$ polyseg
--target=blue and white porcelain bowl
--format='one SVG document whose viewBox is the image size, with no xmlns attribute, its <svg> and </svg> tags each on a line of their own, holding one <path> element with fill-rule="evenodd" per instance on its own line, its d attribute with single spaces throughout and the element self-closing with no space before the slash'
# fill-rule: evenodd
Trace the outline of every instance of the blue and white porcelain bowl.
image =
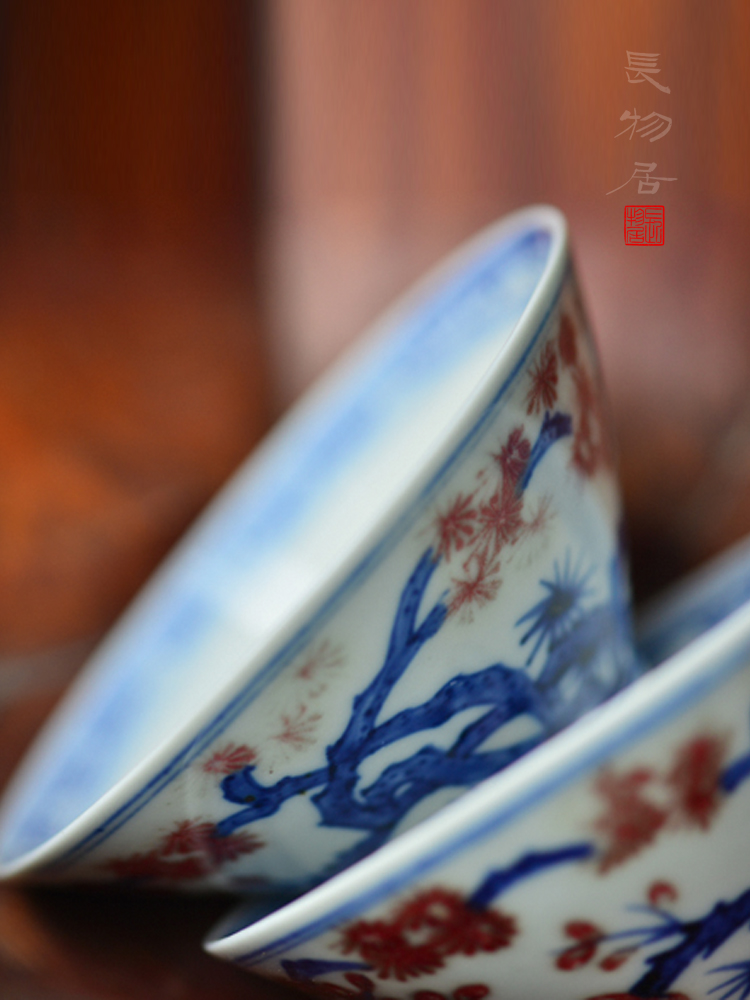
<svg viewBox="0 0 750 1000">
<path fill-rule="evenodd" d="M 610 456 L 599 375 L 571 265 L 565 221 L 555 209 L 524 210 L 479 235 L 404 299 L 336 369 L 295 408 L 217 499 L 113 632 L 41 737 L 6 798 L 0 829 L 0 876 L 297 893 L 359 859 L 518 757 L 629 682 L 635 671 L 619 536 L 620 504 Z"/>
<path fill-rule="evenodd" d="M 676 1000 L 743 1000 L 750 993 L 750 545 L 746 543 L 657 605 L 643 620 L 642 642 L 647 655 L 669 651 L 670 658 L 619 695 L 420 825 L 310 893 L 252 923 L 253 912 L 235 912 L 206 944 L 211 953 L 320 997 L 363 999 L 408 998 L 412 1000 L 632 1000 L 649 997 Z"/>
</svg>

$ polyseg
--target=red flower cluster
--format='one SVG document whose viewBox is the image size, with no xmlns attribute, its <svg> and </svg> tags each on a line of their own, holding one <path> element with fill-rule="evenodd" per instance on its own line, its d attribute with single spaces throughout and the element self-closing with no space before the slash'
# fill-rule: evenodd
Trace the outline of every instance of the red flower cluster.
<svg viewBox="0 0 750 1000">
<path fill-rule="evenodd" d="M 555 965 L 562 971 L 571 971 L 588 964 L 596 957 L 601 944 L 607 940 L 607 935 L 596 925 L 587 921 L 575 920 L 567 923 L 563 929 L 566 937 L 571 938 L 574 942 L 558 955 Z M 599 960 L 599 967 L 604 971 L 613 971 L 622 965 L 637 948 L 630 947 L 618 949 Z"/>
<path fill-rule="evenodd" d="M 502 472 L 503 479 L 515 488 L 526 468 L 531 454 L 531 444 L 523 435 L 523 427 L 517 427 L 510 434 L 505 444 L 498 454 L 492 456 Z"/>
<path fill-rule="evenodd" d="M 359 973 L 351 972 L 345 974 L 344 978 L 354 989 L 333 983 L 323 982 L 307 982 L 291 981 L 292 985 L 307 994 L 329 1000 L 375 1000 L 375 983 L 368 977 Z M 483 1000 L 490 995 L 490 988 L 484 984 L 468 984 L 459 987 L 452 991 L 449 998 L 444 994 L 435 991 L 419 990 L 412 993 L 411 1000 Z M 282 980 L 284 985 L 290 985 L 290 980 Z M 378 1000 L 392 1000 L 387 997 L 379 997 Z"/>
<path fill-rule="evenodd" d="M 110 860 L 104 864 L 103 868 L 120 879 L 137 880 L 181 881 L 204 877 L 216 871 L 225 863 L 255 852 L 265 846 L 264 842 L 254 835 L 241 832 L 224 837 L 218 836 L 214 825 L 210 822 L 192 821 L 183 821 L 167 834 L 153 850 Z"/>
<path fill-rule="evenodd" d="M 459 894 L 442 888 L 434 888 L 421 893 L 398 909 L 390 920 L 358 921 L 345 929 L 340 943 L 344 954 L 355 952 L 372 967 L 380 978 L 394 978 L 400 981 L 434 972 L 443 967 L 448 956 L 459 954 L 470 956 L 480 952 L 492 952 L 510 946 L 517 932 L 515 919 L 498 910 L 470 908 Z M 456 1000 L 480 1000 L 475 996 L 466 995 Z"/>
<path fill-rule="evenodd" d="M 453 614 L 461 610 L 467 612 L 493 601 L 501 585 L 499 557 L 505 548 L 513 545 L 526 534 L 543 530 L 548 522 L 549 508 L 544 499 L 534 517 L 525 520 L 523 493 L 519 485 L 530 461 L 532 448 L 522 425 L 513 429 L 499 451 L 491 456 L 500 474 L 500 482 L 489 495 L 480 487 L 470 494 L 459 493 L 444 512 L 439 512 L 435 520 L 436 553 L 448 561 L 461 552 L 463 575 L 454 579 L 449 611 Z M 557 401 L 560 368 L 568 369 L 572 380 L 577 409 L 572 444 L 572 462 L 580 474 L 592 476 L 602 463 L 610 461 L 602 411 L 602 395 L 592 362 L 586 363 L 585 352 L 581 351 L 575 326 L 569 315 L 562 315 L 557 339 L 545 344 L 530 372 L 531 382 L 526 398 L 528 415 L 551 409 Z M 486 479 L 483 471 L 478 477 L 484 483 Z"/>
<path fill-rule="evenodd" d="M 205 773 L 226 775 L 242 769 L 257 759 L 257 751 L 244 744 L 238 746 L 230 742 L 223 748 L 217 751 L 201 766 Z"/>
<path fill-rule="evenodd" d="M 487 566 L 487 557 L 483 552 L 465 563 L 464 567 L 466 574 L 463 578 L 452 578 L 453 590 L 452 598 L 449 607 L 449 612 L 455 612 L 466 606 L 483 606 L 494 600 L 501 584 L 501 580 L 498 574 L 500 564 L 497 559 L 491 566 Z"/>
<path fill-rule="evenodd" d="M 602 411 L 603 393 L 595 368 L 591 370 L 584 364 L 583 353 L 579 350 L 577 342 L 578 336 L 575 325 L 569 316 L 562 315 L 558 338 L 558 348 L 563 365 L 571 370 L 575 392 L 578 413 L 574 428 L 573 451 L 573 464 L 582 475 L 593 476 L 600 466 L 611 462 L 610 447 L 606 434 L 606 418 Z"/>
<path fill-rule="evenodd" d="M 438 516 L 436 524 L 438 539 L 438 554 L 449 560 L 454 552 L 458 552 L 474 539 L 477 511 L 472 505 L 474 498 L 474 493 L 466 497 L 460 492 L 444 514 Z"/>
<path fill-rule="evenodd" d="M 306 654 L 303 662 L 297 669 L 295 675 L 298 679 L 311 680 L 316 678 L 319 673 L 340 668 L 343 664 L 344 660 L 341 648 L 333 645 L 329 639 L 324 639 Z"/>
<path fill-rule="evenodd" d="M 577 361 L 576 331 L 572 319 L 565 313 L 561 318 L 558 342 L 558 346 L 561 359 L 564 365 L 568 367 L 573 367 Z"/>
<path fill-rule="evenodd" d="M 714 734 L 701 734 L 688 741 L 676 750 L 671 767 L 663 775 L 650 768 L 634 768 L 622 774 L 607 770 L 600 774 L 594 787 L 606 803 L 606 812 L 595 821 L 595 828 L 606 838 L 607 846 L 600 859 L 599 869 L 604 872 L 634 855 L 653 841 L 661 831 L 668 827 L 695 827 L 707 830 L 722 801 L 720 778 L 726 754 L 726 740 Z M 650 793 L 658 793 L 656 798 L 650 797 Z"/>
<path fill-rule="evenodd" d="M 720 804 L 720 780 L 727 749 L 725 740 L 713 735 L 703 735 L 692 739 L 676 752 L 672 768 L 665 779 L 674 796 L 676 813 L 683 824 L 707 830 Z"/>
<path fill-rule="evenodd" d="M 453 585 L 449 613 L 480 607 L 494 600 L 501 585 L 499 556 L 504 548 L 514 544 L 527 532 L 539 530 L 546 524 L 546 517 L 537 516 L 528 523 L 523 518 L 523 495 L 518 489 L 518 483 L 526 468 L 531 454 L 531 445 L 520 426 L 513 429 L 498 453 L 492 456 L 500 472 L 500 484 L 487 496 L 478 498 L 477 491 L 468 495 L 459 493 L 445 512 L 437 515 L 435 522 L 438 554 L 448 561 L 459 552 L 463 554 L 462 575 L 452 578 Z"/>
<path fill-rule="evenodd" d="M 527 411 L 529 415 L 551 409 L 557 398 L 558 364 L 554 346 L 551 342 L 547 342 L 531 372 L 531 385 L 527 395 Z"/>
<path fill-rule="evenodd" d="M 306 746 L 315 744 L 315 731 L 318 723 L 323 716 L 318 713 L 308 715 L 308 707 L 303 704 L 298 707 L 295 715 L 281 715 L 281 730 L 270 738 L 299 751 Z"/>
</svg>

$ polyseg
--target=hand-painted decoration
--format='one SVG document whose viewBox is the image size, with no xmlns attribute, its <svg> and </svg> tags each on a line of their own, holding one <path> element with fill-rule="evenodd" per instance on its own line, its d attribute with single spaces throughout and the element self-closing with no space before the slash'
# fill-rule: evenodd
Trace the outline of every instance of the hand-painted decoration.
<svg viewBox="0 0 750 1000">
<path fill-rule="evenodd" d="M 386 1000 L 388 981 L 406 982 L 434 975 L 456 957 L 498 953 L 495 982 L 502 982 L 501 952 L 516 945 L 524 929 L 511 911 L 497 906 L 498 900 L 510 889 L 568 864 L 587 864 L 605 879 L 613 869 L 653 846 L 657 838 L 686 827 L 708 832 L 726 801 L 750 778 L 750 750 L 727 764 L 727 734 L 700 732 L 675 748 L 670 764 L 661 772 L 649 767 L 634 767 L 619 774 L 607 769 L 597 775 L 590 789 L 605 808 L 590 824 L 595 838 L 526 853 L 507 866 L 489 871 L 467 898 L 444 885 L 429 886 L 394 907 L 391 913 L 374 919 L 360 919 L 341 928 L 336 946 L 343 960 L 303 958 L 281 962 L 287 981 L 318 997 L 348 996 Z M 702 994 L 722 1000 L 746 1000 L 750 995 L 750 961 L 711 963 L 711 958 L 734 934 L 750 931 L 750 887 L 726 900 L 715 900 L 703 912 L 681 907 L 680 888 L 666 879 L 654 879 L 646 888 L 644 901 L 627 907 L 625 925 L 611 930 L 586 914 L 572 914 L 560 929 L 561 945 L 549 958 L 555 970 L 567 976 L 594 965 L 601 973 L 614 973 L 631 965 L 636 966 L 630 988 L 584 998 L 588 1000 L 692 1000 L 689 996 L 672 988 L 693 963 L 700 962 L 709 982 Z M 357 988 L 353 991 L 320 978 L 338 973 Z M 494 995 L 489 985 L 480 982 L 469 987 L 483 997 Z M 412 999 L 438 996 L 425 990 L 411 992 Z M 387 986 L 376 994 L 373 977 Z"/>
<path fill-rule="evenodd" d="M 501 473 L 500 485 L 487 500 L 460 494 L 437 520 L 437 545 L 423 552 L 399 599 L 383 666 L 368 687 L 354 699 L 350 720 L 338 740 L 327 747 L 325 766 L 266 785 L 255 779 L 253 763 L 222 780 L 224 798 L 243 807 L 217 824 L 217 834 L 224 837 L 279 810 L 290 798 L 310 791 L 322 825 L 363 831 L 364 837 L 335 863 L 336 869 L 352 863 L 384 843 L 394 828 L 422 799 L 441 788 L 471 786 L 510 763 L 581 712 L 621 686 L 624 676 L 597 670 L 596 659 L 619 644 L 624 627 L 617 601 L 586 607 L 588 573 L 567 558 L 562 566 L 555 564 L 551 578 L 539 581 L 544 596 L 517 621 L 524 628 L 518 647 L 531 647 L 520 667 L 496 663 L 470 674 L 457 674 L 426 702 L 382 720 L 383 705 L 418 653 L 438 633 L 449 616 L 494 600 L 500 587 L 499 562 L 503 549 L 535 525 L 523 519 L 523 493 L 535 469 L 553 443 L 571 432 L 571 419 L 562 413 L 547 414 L 533 446 L 516 428 L 495 457 Z M 435 728 L 471 707 L 487 707 L 483 715 L 465 728 L 447 750 L 427 745 L 406 759 L 388 765 L 375 780 L 364 788 L 359 773 L 362 762 L 375 753 L 418 732 Z M 424 613 L 421 609 L 425 591 L 442 559 L 448 561 L 460 552 L 462 564 L 447 593 Z M 502 727 L 524 715 L 536 723 L 534 735 L 494 750 L 480 749 Z M 543 660 L 534 677 L 529 669 L 544 648 Z"/>
<path fill-rule="evenodd" d="M 420 555 L 398 598 L 382 664 L 366 688 L 353 697 L 350 714 L 338 738 L 325 747 L 325 763 L 294 774 L 288 766 L 273 784 L 257 778 L 258 751 L 247 744 L 228 742 L 199 767 L 218 778 L 223 799 L 239 807 L 206 832 L 207 866 L 175 865 L 161 844 L 149 852 L 108 862 L 108 871 L 140 878 L 199 878 L 222 856 L 216 844 L 229 843 L 227 859 L 247 849 L 239 831 L 277 813 L 291 799 L 308 794 L 322 827 L 361 831 L 362 837 L 304 882 L 288 887 L 297 892 L 373 852 L 420 802 L 440 790 L 469 788 L 501 769 L 633 679 L 623 571 L 618 554 L 609 569 L 588 565 L 568 550 L 538 582 L 537 599 L 517 618 L 517 663 L 496 662 L 469 673 L 457 673 L 422 703 L 384 718 L 384 704 L 412 664 L 450 619 L 467 624 L 484 607 L 502 598 L 502 565 L 522 539 L 545 534 L 552 515 L 549 497 L 527 498 L 529 484 L 550 450 L 568 438 L 571 469 L 587 478 L 609 459 L 598 406 L 599 391 L 572 321 L 564 314 L 557 334 L 545 343 L 520 383 L 527 413 L 538 429 L 534 437 L 522 423 L 512 427 L 488 454 L 489 464 L 478 471 L 471 490 L 462 489 L 435 509 L 429 546 Z M 306 698 L 282 713 L 267 742 L 287 760 L 318 742 L 317 729 L 323 717 L 313 702 L 343 662 L 342 650 L 328 639 L 318 639 L 294 675 L 307 686 Z M 362 779 L 361 766 L 384 748 L 395 748 L 411 736 L 439 728 L 463 711 L 482 710 L 445 749 L 429 743 L 402 759 L 392 759 L 375 778 Z M 526 719 L 526 735 L 509 739 L 499 747 L 482 749 L 508 725 Z M 563 372 L 574 413 L 554 410 Z M 445 591 L 428 607 L 423 607 L 430 582 L 446 578 Z M 600 581 L 597 598 L 591 581 L 598 570 Z M 254 851 L 263 841 L 257 836 L 251 840 Z M 196 817 L 196 828 L 210 827 Z"/>
</svg>

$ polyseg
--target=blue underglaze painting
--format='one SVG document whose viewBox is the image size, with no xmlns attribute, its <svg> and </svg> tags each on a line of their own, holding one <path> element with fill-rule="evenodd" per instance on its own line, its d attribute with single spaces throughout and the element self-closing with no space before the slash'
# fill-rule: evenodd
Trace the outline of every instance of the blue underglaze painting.
<svg viewBox="0 0 750 1000">
<path fill-rule="evenodd" d="M 286 774 L 274 784 L 264 784 L 255 777 L 254 763 L 227 775 L 221 783 L 224 799 L 241 807 L 215 825 L 217 837 L 229 837 L 280 810 L 287 801 L 309 793 L 321 826 L 361 830 L 364 837 L 324 869 L 310 877 L 310 885 L 369 854 L 385 842 L 396 827 L 423 799 L 444 788 L 468 788 L 508 765 L 550 735 L 628 683 L 637 673 L 631 649 L 624 574 L 618 555 L 610 570 L 609 599 L 602 603 L 586 603 L 587 582 L 594 568 L 578 566 L 569 553 L 562 565 L 555 563 L 551 577 L 539 580 L 540 598 L 518 619 L 518 663 L 494 663 L 472 673 L 455 675 L 426 701 L 383 720 L 382 707 L 415 658 L 443 627 L 451 607 L 447 595 L 425 610 L 423 597 L 442 557 L 430 547 L 421 556 L 400 595 L 383 664 L 371 683 L 353 699 L 351 716 L 340 737 L 327 747 L 325 765 L 301 774 Z M 359 777 L 364 760 L 416 733 L 438 728 L 458 713 L 477 707 L 486 710 L 445 749 L 427 743 L 410 756 L 387 765 L 369 785 Z M 512 481 L 514 496 L 521 497 L 548 450 L 572 432 L 570 416 L 546 413 L 538 436 Z M 534 722 L 533 735 L 490 751 L 482 746 L 515 721 L 524 717 Z"/>
<path fill-rule="evenodd" d="M 340 995 L 372 1000 L 395 992 L 393 981 L 410 983 L 410 997 L 421 979 L 439 972 L 456 957 L 498 953 L 517 945 L 522 935 L 530 933 L 500 901 L 524 883 L 570 866 L 585 866 L 605 877 L 611 868 L 627 863 L 634 854 L 650 851 L 656 836 L 672 836 L 687 825 L 706 836 L 733 796 L 744 789 L 750 774 L 750 749 L 727 759 L 725 736 L 700 730 L 677 747 L 660 780 L 652 766 L 637 766 L 620 774 L 621 792 L 609 797 L 603 779 L 613 780 L 613 773 L 601 772 L 594 786 L 602 793 L 608 810 L 596 825 L 600 836 L 525 851 L 509 863 L 488 870 L 469 893 L 460 893 L 443 884 L 423 885 L 376 919 L 361 918 L 340 928 L 335 942 L 343 958 L 303 957 L 281 959 L 280 967 L 289 982 L 325 997 L 337 987 Z M 548 962 L 555 973 L 570 979 L 566 996 L 583 968 L 613 977 L 611 988 L 594 996 L 582 988 L 579 996 L 588 1000 L 690 1000 L 680 989 L 687 973 L 698 992 L 689 995 L 727 1000 L 746 1000 L 750 995 L 750 886 L 701 906 L 682 903 L 679 886 L 653 872 L 643 900 L 626 906 L 620 926 L 612 930 L 575 908 L 561 924 L 561 946 L 549 952 L 539 949 L 538 960 Z M 453 1000 L 478 1000 L 495 993 L 502 976 L 502 955 L 493 966 L 482 963 L 485 978 L 452 991 Z M 251 968 L 289 947 L 282 942 L 237 960 Z M 715 957 L 739 934 L 749 958 L 729 961 Z M 647 784 L 661 780 L 671 783 L 672 798 L 643 796 Z M 347 986 L 323 982 L 323 978 L 341 974 Z M 427 983 L 430 997 L 442 997 Z M 618 835 L 627 839 L 616 845 Z"/>
</svg>

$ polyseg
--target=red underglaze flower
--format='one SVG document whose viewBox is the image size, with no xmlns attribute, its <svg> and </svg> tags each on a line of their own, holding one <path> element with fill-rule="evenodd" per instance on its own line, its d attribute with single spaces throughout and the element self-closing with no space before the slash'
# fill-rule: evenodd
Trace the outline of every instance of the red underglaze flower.
<svg viewBox="0 0 750 1000">
<path fill-rule="evenodd" d="M 527 414 L 538 413 L 552 408 L 557 398 L 558 366 L 556 353 L 553 344 L 547 342 L 531 372 L 531 385 L 527 394 Z"/>
<path fill-rule="evenodd" d="M 576 392 L 578 415 L 575 425 L 573 445 L 573 463 L 580 473 L 586 476 L 593 476 L 602 464 L 609 462 L 609 446 L 604 428 L 605 423 L 601 409 L 601 390 L 597 388 L 592 377 L 586 369 L 579 365 L 573 372 L 574 385 Z"/>
<path fill-rule="evenodd" d="M 222 838 L 216 834 L 214 824 L 197 820 L 179 822 L 172 831 L 164 836 L 156 848 L 149 852 L 133 854 L 124 858 L 110 859 L 103 867 L 116 877 L 126 880 L 186 881 L 206 876 L 217 870 L 225 863 L 255 852 L 265 846 L 264 842 L 253 834 L 238 832 Z"/>
<path fill-rule="evenodd" d="M 477 539 L 478 545 L 484 545 L 491 556 L 496 556 L 506 544 L 513 544 L 519 537 L 525 525 L 522 517 L 523 507 L 523 499 L 511 488 L 505 488 L 501 491 L 495 492 L 487 503 L 481 505 L 479 509 Z"/>
<path fill-rule="evenodd" d="M 342 998 L 342 1000 L 391 1000 L 386 996 L 375 994 L 376 984 L 368 977 L 359 973 L 346 973 L 344 977 L 353 988 L 329 982 L 306 982 L 292 981 L 296 988 L 309 995 L 322 998 Z M 411 1000 L 483 1000 L 492 993 L 487 985 L 479 983 L 462 985 L 453 990 L 449 997 L 445 994 L 430 990 L 419 990 L 411 993 Z M 278 979 L 284 985 L 288 985 L 290 981 L 286 979 Z"/>
<path fill-rule="evenodd" d="M 466 496 L 460 493 L 449 507 L 445 514 L 438 514 L 436 521 L 436 531 L 438 539 L 437 553 L 449 560 L 454 552 L 461 551 L 467 544 L 471 542 L 475 533 L 477 512 L 472 506 L 474 494 Z"/>
<path fill-rule="evenodd" d="M 526 469 L 531 452 L 531 445 L 529 441 L 523 434 L 523 427 L 519 426 L 512 430 L 505 444 L 498 453 L 492 456 L 502 472 L 504 482 L 514 487 Z"/>
<path fill-rule="evenodd" d="M 501 911 L 493 909 L 475 910 L 469 907 L 458 893 L 435 887 L 420 894 L 400 907 L 390 920 L 359 921 L 344 929 L 341 941 L 342 951 L 347 954 L 355 952 L 374 969 L 379 978 L 394 978 L 400 981 L 435 972 L 442 967 L 449 956 L 459 954 L 469 956 L 481 951 L 492 952 L 510 946 L 517 932 L 516 921 Z M 480 996 L 467 995 L 458 1000 L 481 1000 Z"/>
<path fill-rule="evenodd" d="M 637 768 L 618 776 L 613 771 L 605 771 L 599 777 L 596 784 L 597 791 L 607 803 L 607 810 L 595 823 L 595 828 L 606 836 L 608 844 L 600 859 L 599 870 L 605 872 L 637 853 L 653 841 L 668 819 L 668 812 L 645 797 L 644 789 L 654 778 L 653 772 L 644 768 Z"/>
<path fill-rule="evenodd" d="M 647 892 L 647 897 L 649 901 L 653 906 L 657 907 L 662 905 L 666 902 L 676 902 L 678 898 L 679 894 L 675 886 L 670 882 L 661 880 L 657 880 L 650 885 Z"/>
<path fill-rule="evenodd" d="M 568 921 L 564 928 L 564 934 L 575 942 L 558 955 L 555 963 L 558 969 L 565 971 L 571 971 L 589 963 L 593 959 L 604 936 L 604 932 L 597 925 L 587 921 L 579 920 Z"/>
<path fill-rule="evenodd" d="M 663 774 L 651 768 L 636 768 L 619 775 L 611 771 L 604 771 L 596 781 L 595 790 L 606 801 L 606 811 L 594 822 L 595 829 L 605 836 L 606 846 L 600 858 L 600 871 L 605 872 L 642 850 L 667 828 L 686 826 L 707 830 L 723 801 L 721 778 L 727 751 L 727 741 L 722 737 L 706 732 L 692 738 L 677 748 L 670 768 Z"/>
<path fill-rule="evenodd" d="M 296 750 L 301 750 L 306 746 L 315 744 L 315 731 L 322 716 L 318 713 L 308 715 L 307 705 L 299 705 L 295 716 L 281 715 L 281 730 L 271 738 Z"/>
<path fill-rule="evenodd" d="M 449 613 L 453 614 L 462 610 L 470 617 L 473 607 L 481 607 L 491 602 L 495 597 L 501 585 L 499 574 L 500 565 L 498 560 L 489 565 L 485 555 L 477 555 L 471 561 L 471 567 L 464 578 L 452 578 L 453 594 L 449 607 Z"/>
<path fill-rule="evenodd" d="M 201 766 L 206 773 L 226 775 L 242 769 L 257 759 L 257 752 L 252 748 L 244 744 L 237 746 L 231 742 L 216 752 Z"/>
<path fill-rule="evenodd" d="M 575 327 L 570 317 L 566 313 L 561 317 L 558 343 L 558 347 L 561 359 L 564 365 L 570 367 L 576 364 L 577 358 L 576 333 Z"/>
<path fill-rule="evenodd" d="M 697 736 L 678 750 L 672 768 L 665 781 L 675 794 L 675 811 L 685 825 L 707 829 L 721 804 L 722 797 L 720 780 L 727 750 L 726 740 L 711 734 Z"/>
</svg>

